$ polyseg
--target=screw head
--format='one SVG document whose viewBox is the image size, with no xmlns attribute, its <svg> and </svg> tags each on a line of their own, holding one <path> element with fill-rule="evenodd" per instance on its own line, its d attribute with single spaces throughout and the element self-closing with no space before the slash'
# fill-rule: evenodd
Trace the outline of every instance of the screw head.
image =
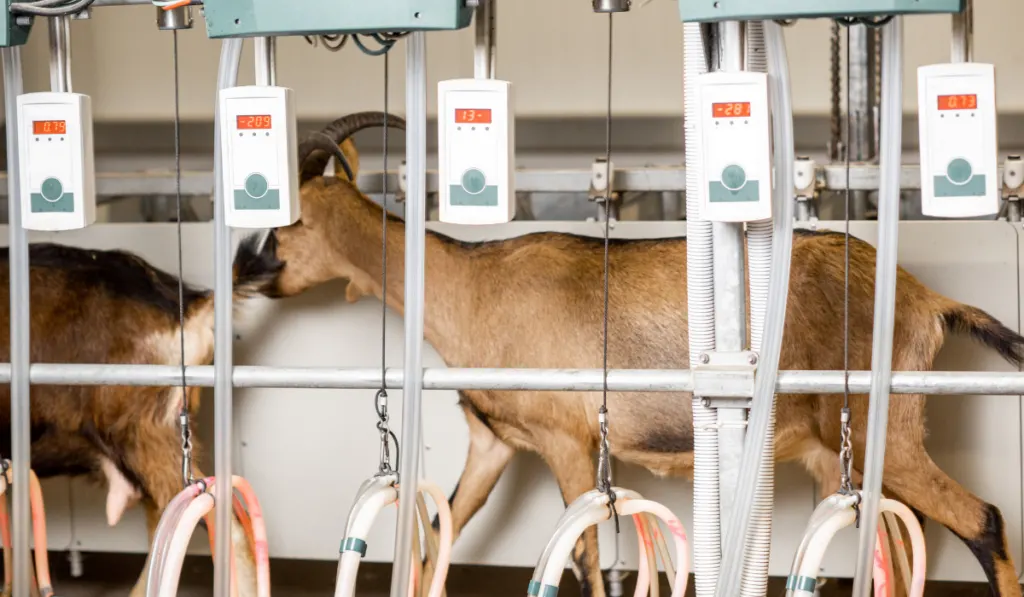
<svg viewBox="0 0 1024 597">
<path fill-rule="evenodd" d="M 749 357 L 749 361 L 750 365 L 754 365 L 758 362 L 758 358 L 756 354 L 751 354 Z"/>
<path fill-rule="evenodd" d="M 701 398 L 701 403 L 703 407 L 710 407 L 711 403 L 710 399 L 708 398 Z"/>
<path fill-rule="evenodd" d="M 710 356 L 706 353 L 702 353 L 699 358 L 700 362 L 703 364 L 708 364 L 710 360 Z"/>
</svg>

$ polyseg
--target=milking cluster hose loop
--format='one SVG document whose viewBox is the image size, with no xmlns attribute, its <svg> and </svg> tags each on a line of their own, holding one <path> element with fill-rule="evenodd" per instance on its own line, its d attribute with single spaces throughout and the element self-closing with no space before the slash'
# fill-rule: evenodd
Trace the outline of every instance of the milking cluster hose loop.
<svg viewBox="0 0 1024 597">
<path fill-rule="evenodd" d="M 605 191 L 602 201 L 604 220 L 603 302 L 603 366 L 602 405 L 599 411 L 599 427 L 600 437 L 597 479 L 597 488 L 608 495 L 611 517 L 615 522 L 616 535 L 620 531 L 611 476 L 610 448 L 608 437 L 608 339 L 609 317 L 609 281 L 610 273 L 609 246 L 610 222 L 612 215 L 613 188 L 611 182 L 611 143 L 612 121 L 613 13 L 609 12 L 608 20 L 607 104 L 606 122 Z"/>
<path fill-rule="evenodd" d="M 176 190 L 176 220 L 177 238 L 179 327 L 182 407 L 179 416 L 179 422 L 181 434 L 182 464 L 182 476 L 183 484 L 186 488 L 193 482 L 192 461 L 192 440 L 191 436 L 189 399 L 186 378 L 185 343 L 185 321 L 182 222 L 181 163 L 180 132 L 180 92 L 178 41 L 178 33 L 176 29 L 172 33 L 173 39 L 174 117 L 175 176 Z"/>
</svg>

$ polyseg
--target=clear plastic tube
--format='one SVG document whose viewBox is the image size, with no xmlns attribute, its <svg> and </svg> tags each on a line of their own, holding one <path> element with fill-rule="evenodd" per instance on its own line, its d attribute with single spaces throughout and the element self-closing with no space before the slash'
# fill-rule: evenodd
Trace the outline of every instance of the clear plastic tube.
<svg viewBox="0 0 1024 597">
<path fill-rule="evenodd" d="M 896 15 L 882 30 L 882 82 L 879 204 L 871 368 L 872 374 L 864 465 L 862 517 L 852 597 L 869 597 L 871 586 L 869 578 L 873 557 L 873 531 L 878 524 L 887 431 L 892 371 L 892 355 L 895 318 L 895 299 L 899 220 L 902 125 L 902 95 L 903 73 L 902 50 L 902 17 Z"/>
<path fill-rule="evenodd" d="M 160 577 L 163 571 L 164 563 L 171 536 L 178 525 L 182 515 L 190 502 L 202 492 L 204 487 L 209 485 L 210 477 L 187 487 L 172 498 L 165 508 L 156 529 L 150 551 L 146 585 L 146 595 L 151 597 L 156 596 L 159 590 Z"/>
<path fill-rule="evenodd" d="M 769 450 L 776 410 L 774 392 L 778 371 L 788 295 L 793 235 L 793 169 L 795 160 L 790 82 L 784 37 L 780 25 L 766 20 L 763 24 L 768 57 L 769 89 L 773 126 L 775 184 L 773 196 L 774 209 L 770 284 L 768 293 L 764 331 L 755 382 L 755 388 L 736 494 L 732 501 L 731 517 L 723 535 L 725 549 L 717 577 L 717 586 L 712 595 L 737 595 L 742 578 L 751 522 L 756 516 L 755 503 L 760 473 L 773 464 L 774 450 Z"/>
<path fill-rule="evenodd" d="M 345 535 L 345 540 L 356 539 L 364 542 L 377 516 L 383 508 L 397 501 L 398 493 L 393 484 L 384 486 L 373 486 L 368 488 L 368 492 L 357 497 L 356 504 L 350 516 Z M 356 579 L 362 555 L 359 551 L 341 551 L 336 582 L 335 597 L 353 597 L 355 593 Z"/>
<path fill-rule="evenodd" d="M 652 565 L 653 547 L 650 525 L 645 515 L 634 515 L 633 518 L 638 540 L 639 555 L 637 576 L 634 597 L 647 597 L 655 583 L 651 583 L 652 573 L 654 578 L 657 578 L 657 565 L 655 561 Z"/>
<path fill-rule="evenodd" d="M 625 500 L 618 508 L 619 515 L 632 515 L 644 512 L 652 514 L 663 521 L 669 530 L 674 541 L 675 547 L 677 568 L 671 597 L 683 597 L 686 593 L 689 570 L 690 552 L 685 530 L 677 517 L 667 508 L 659 503 L 648 500 L 636 499 L 632 500 Z"/>
<path fill-rule="evenodd" d="M 166 563 L 161 575 L 159 593 L 154 593 L 155 597 L 177 597 L 177 592 L 182 565 L 189 542 L 199 521 L 213 510 L 215 503 L 214 496 L 210 493 L 203 493 L 187 504 L 178 524 L 174 530 L 167 551 Z"/>
</svg>

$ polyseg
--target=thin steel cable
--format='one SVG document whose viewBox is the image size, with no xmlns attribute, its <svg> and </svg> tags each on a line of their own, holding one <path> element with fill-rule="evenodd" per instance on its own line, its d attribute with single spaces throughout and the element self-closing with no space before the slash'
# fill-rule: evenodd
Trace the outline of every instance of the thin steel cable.
<svg viewBox="0 0 1024 597">
<path fill-rule="evenodd" d="M 852 466 L 853 456 L 850 431 L 851 415 L 849 407 L 849 282 L 850 260 L 850 222 L 851 198 L 850 181 L 851 159 L 851 121 L 853 117 L 851 99 L 850 70 L 851 62 L 850 27 L 846 27 L 846 126 L 845 164 L 844 223 L 844 304 L 843 331 L 844 387 L 844 402 L 840 420 L 841 441 L 840 452 L 840 466 L 841 492 L 852 493 Z"/>
<path fill-rule="evenodd" d="M 610 449 L 608 439 L 608 354 L 610 251 L 609 241 L 613 191 L 611 177 L 611 165 L 613 54 L 613 13 L 608 13 L 607 101 L 606 124 L 605 189 L 603 205 L 604 217 L 603 296 L 603 364 L 602 387 L 602 404 L 599 414 L 599 427 L 601 438 L 599 461 L 598 480 L 599 489 L 608 494 L 612 518 L 615 522 L 616 535 L 619 533 L 619 523 L 615 505 L 615 495 L 612 487 L 610 457 Z"/>
<path fill-rule="evenodd" d="M 174 135 L 176 202 L 177 251 L 178 267 L 178 302 L 182 404 L 182 408 L 179 414 L 182 440 L 182 469 L 183 483 L 186 487 L 192 482 L 191 461 L 191 436 L 189 420 L 189 399 L 186 378 L 185 343 L 185 310 L 184 301 L 182 219 L 181 167 L 179 68 L 178 51 L 178 33 L 175 29 L 172 33 L 173 47 L 174 108 Z"/>
</svg>

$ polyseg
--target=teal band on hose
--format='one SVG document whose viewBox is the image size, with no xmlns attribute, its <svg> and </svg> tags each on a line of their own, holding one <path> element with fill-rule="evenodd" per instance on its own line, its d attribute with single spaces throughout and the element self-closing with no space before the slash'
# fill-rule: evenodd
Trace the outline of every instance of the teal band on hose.
<svg viewBox="0 0 1024 597">
<path fill-rule="evenodd" d="M 786 588 L 789 590 L 800 590 L 814 593 L 817 585 L 817 579 L 815 578 L 802 576 L 789 576 L 787 579 Z"/>
<path fill-rule="evenodd" d="M 366 542 L 359 538 L 347 537 L 341 542 L 340 553 L 349 552 L 358 552 L 361 557 L 365 557 L 367 548 Z"/>
<path fill-rule="evenodd" d="M 558 587 L 550 585 L 543 585 L 541 592 L 540 597 L 556 597 L 558 592 Z"/>
<path fill-rule="evenodd" d="M 533 597 L 537 597 L 540 595 L 541 587 L 542 586 L 540 582 L 535 580 L 531 580 L 528 587 L 528 596 Z"/>
</svg>

